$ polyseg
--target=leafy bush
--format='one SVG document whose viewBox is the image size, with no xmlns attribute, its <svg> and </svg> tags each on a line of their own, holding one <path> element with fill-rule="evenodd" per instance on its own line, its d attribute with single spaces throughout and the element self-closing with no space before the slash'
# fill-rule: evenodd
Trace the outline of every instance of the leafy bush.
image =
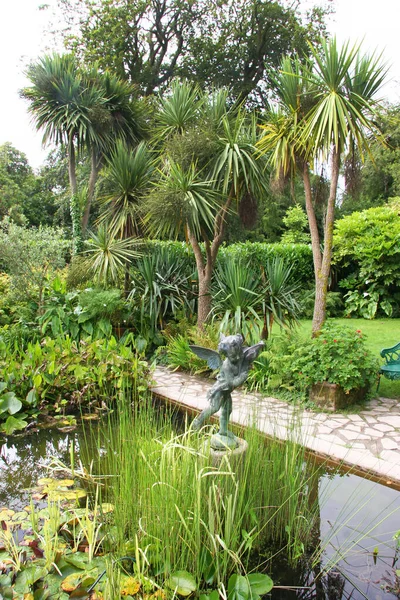
<svg viewBox="0 0 400 600">
<path fill-rule="evenodd" d="M 347 271 L 348 275 L 339 283 L 345 291 L 346 313 L 370 319 L 380 314 L 388 316 L 398 316 L 400 308 L 400 199 L 393 199 L 388 205 L 369 209 L 361 212 L 356 212 L 336 222 L 334 238 L 334 261 Z"/>
<path fill-rule="evenodd" d="M 24 303 L 31 302 L 34 306 L 34 312 L 40 314 L 43 306 L 44 291 L 47 283 L 54 275 L 56 271 L 64 266 L 66 257 L 70 249 L 70 241 L 65 238 L 62 230 L 48 227 L 30 228 L 21 227 L 5 219 L 0 226 L 0 248 L 1 266 L 11 277 L 10 287 L 16 298 Z"/>
<path fill-rule="evenodd" d="M 163 342 L 159 332 L 164 329 L 168 321 L 182 318 L 186 316 L 190 318 L 195 312 L 195 306 L 196 294 L 194 284 L 196 280 L 194 269 L 184 257 L 174 251 L 170 252 L 171 245 L 161 245 L 156 252 L 149 253 L 137 260 L 131 272 L 133 288 L 128 296 L 134 307 L 135 328 L 147 343 L 158 345 Z"/>
<path fill-rule="evenodd" d="M 304 286 L 314 279 L 314 273 L 311 247 L 307 244 L 279 243 L 244 242 L 221 247 L 218 254 L 217 263 L 226 263 L 228 259 L 234 262 L 240 261 L 245 264 L 251 264 L 253 269 L 257 270 L 261 267 L 265 268 L 268 259 L 271 260 L 278 257 L 282 258 L 287 264 L 293 265 L 293 276 Z M 171 257 L 178 257 L 186 263 L 188 269 L 195 273 L 195 264 L 194 257 L 189 246 L 184 242 L 152 240 L 154 241 L 147 242 L 145 247 L 152 253 L 158 253 L 161 248 L 166 248 Z"/>
<path fill-rule="evenodd" d="M 308 340 L 299 345 L 295 350 L 289 365 L 288 374 L 298 389 L 306 391 L 314 384 L 326 381 L 340 385 L 346 392 L 358 388 L 365 388 L 369 390 L 376 381 L 379 368 L 378 362 L 366 348 L 362 332 L 358 330 L 355 331 L 337 324 L 327 322 L 323 328 L 319 336 Z"/>
<path fill-rule="evenodd" d="M 5 343 L 0 336 L 0 380 L 6 392 L 22 402 L 17 411 L 24 406 L 33 409 L 56 409 L 62 406 L 77 408 L 88 403 L 113 401 L 122 389 L 134 388 L 140 391 L 147 389 L 147 365 L 137 354 L 131 345 L 117 342 L 114 337 L 108 340 L 84 341 L 77 343 L 67 337 L 54 339 L 46 338 L 41 342 L 29 343 L 26 348 L 17 349 Z"/>
<path fill-rule="evenodd" d="M 258 338 L 259 340 L 263 324 L 262 312 L 263 313 L 264 288 L 260 271 L 254 271 L 249 265 L 238 262 L 229 261 L 218 265 L 215 274 L 213 290 L 213 306 L 212 310 L 213 318 L 220 320 L 220 330 L 226 334 L 235 334 L 240 332 L 249 343 Z"/>
<path fill-rule="evenodd" d="M 315 287 L 300 290 L 297 295 L 297 299 L 300 307 L 299 309 L 302 319 L 312 319 L 314 310 L 315 298 Z M 343 317 L 344 305 L 343 296 L 341 292 L 328 291 L 327 296 L 326 304 L 327 318 Z"/>
<path fill-rule="evenodd" d="M 283 234 L 281 240 L 282 243 L 300 243 L 311 244 L 311 235 L 304 230 L 308 230 L 308 221 L 306 213 L 300 205 L 298 204 L 289 208 L 286 212 L 283 222 L 287 229 Z"/>
<path fill-rule="evenodd" d="M 234 244 L 220 248 L 219 259 L 222 262 L 230 259 L 235 262 L 241 260 L 246 263 L 250 263 L 254 269 L 262 267 L 265 268 L 268 261 L 275 259 L 280 258 L 287 264 L 292 265 L 292 277 L 302 285 L 306 285 L 314 279 L 314 273 L 311 246 L 304 244 L 287 244 L 279 243 L 269 244 L 256 242 L 254 243 L 246 242 Z"/>
<path fill-rule="evenodd" d="M 173 328 L 169 327 L 164 332 L 167 342 L 165 346 L 159 348 L 156 353 L 157 362 L 162 362 L 176 370 L 181 369 L 194 374 L 204 373 L 210 370 L 206 361 L 196 356 L 190 349 L 189 344 L 193 344 L 216 350 L 219 342 L 219 332 L 218 328 L 212 325 L 205 326 L 204 330 L 200 330 L 196 327 L 188 327 L 186 322 L 184 327 Z"/>
</svg>

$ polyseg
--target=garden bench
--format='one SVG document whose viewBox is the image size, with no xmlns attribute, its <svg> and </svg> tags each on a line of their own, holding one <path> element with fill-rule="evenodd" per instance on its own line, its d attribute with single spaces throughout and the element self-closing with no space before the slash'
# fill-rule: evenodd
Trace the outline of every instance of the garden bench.
<svg viewBox="0 0 400 600">
<path fill-rule="evenodd" d="M 385 359 L 385 363 L 381 367 L 379 373 L 377 392 L 379 388 L 381 374 L 391 380 L 395 380 L 400 379 L 400 342 L 394 346 L 390 348 L 386 348 L 382 349 L 380 353 L 381 357 Z"/>
</svg>

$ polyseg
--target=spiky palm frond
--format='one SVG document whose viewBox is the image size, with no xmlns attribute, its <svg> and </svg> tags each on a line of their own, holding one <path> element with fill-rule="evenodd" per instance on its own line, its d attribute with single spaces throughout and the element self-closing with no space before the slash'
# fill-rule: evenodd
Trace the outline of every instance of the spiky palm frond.
<svg viewBox="0 0 400 600">
<path fill-rule="evenodd" d="M 187 226 L 199 238 L 203 229 L 212 229 L 217 208 L 219 207 L 219 196 L 213 188 L 213 183 L 197 170 L 196 165 L 192 163 L 186 170 L 180 165 L 170 160 L 164 171 L 160 173 L 160 180 L 147 200 L 145 206 L 147 215 L 146 222 L 151 232 L 162 237 L 168 235 L 175 237 Z"/>
<path fill-rule="evenodd" d="M 177 133 L 181 134 L 190 126 L 194 123 L 204 102 L 204 96 L 198 87 L 188 83 L 175 81 L 171 87 L 171 96 L 160 97 L 159 101 L 160 109 L 157 118 L 157 136 L 162 139 Z"/>
<path fill-rule="evenodd" d="M 130 150 L 120 139 L 106 162 L 105 179 L 112 192 L 99 200 L 103 210 L 98 222 L 107 222 L 114 236 L 127 237 L 138 234 L 140 230 L 141 210 L 141 203 L 149 187 L 155 167 L 155 160 L 145 143 L 141 142 L 134 150 Z"/>
<path fill-rule="evenodd" d="M 93 142 L 96 138 L 96 132 L 90 117 L 90 112 L 95 106 L 100 107 L 105 103 L 99 88 L 87 86 L 79 71 L 74 56 L 53 54 L 44 56 L 28 68 L 27 75 L 33 85 L 22 90 L 21 95 L 30 102 L 28 109 L 38 130 L 43 130 L 43 143 L 67 144 L 75 142 L 80 149 L 84 144 Z"/>
<path fill-rule="evenodd" d="M 305 139 L 312 137 L 316 148 L 326 155 L 334 144 L 338 153 L 342 155 L 351 141 L 361 150 L 368 146 L 368 139 L 367 132 L 375 132 L 376 128 L 372 117 L 375 103 L 374 97 L 380 88 L 386 74 L 386 70 L 379 57 L 361 55 L 359 45 L 350 46 L 348 42 L 339 49 L 335 38 L 329 41 L 323 41 L 321 55 L 312 47 L 312 52 L 315 63 L 315 68 L 312 78 L 318 89 L 316 97 L 317 101 L 315 107 L 308 113 L 307 124 L 303 133 Z"/>
<path fill-rule="evenodd" d="M 223 130 L 218 140 L 218 150 L 214 160 L 212 178 L 220 188 L 223 194 L 232 194 L 239 201 L 245 191 L 254 191 L 264 185 L 263 168 L 263 161 L 257 161 L 255 157 L 255 147 L 257 140 L 255 122 L 249 122 L 245 113 L 239 110 L 234 116 L 226 114 L 222 119 L 222 126 Z"/>
<path fill-rule="evenodd" d="M 95 281 L 100 284 L 107 285 L 117 283 L 120 277 L 122 272 L 130 261 L 141 256 L 138 247 L 139 242 L 136 238 L 116 239 L 105 225 L 101 225 L 96 233 L 92 233 L 86 242 L 87 250 L 83 253 L 86 258 L 86 265 L 88 269 L 93 275 Z"/>
</svg>

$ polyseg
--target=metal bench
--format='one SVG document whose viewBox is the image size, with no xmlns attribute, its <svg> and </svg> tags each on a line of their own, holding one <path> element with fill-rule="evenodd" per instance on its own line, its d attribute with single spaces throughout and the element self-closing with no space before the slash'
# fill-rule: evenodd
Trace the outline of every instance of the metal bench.
<svg viewBox="0 0 400 600">
<path fill-rule="evenodd" d="M 383 359 L 384 357 L 385 363 L 381 367 L 379 373 L 379 378 L 378 382 L 377 391 L 379 390 L 380 378 L 382 374 L 390 380 L 400 380 L 400 342 L 394 346 L 390 348 L 385 348 L 381 350 L 380 354 Z"/>
</svg>

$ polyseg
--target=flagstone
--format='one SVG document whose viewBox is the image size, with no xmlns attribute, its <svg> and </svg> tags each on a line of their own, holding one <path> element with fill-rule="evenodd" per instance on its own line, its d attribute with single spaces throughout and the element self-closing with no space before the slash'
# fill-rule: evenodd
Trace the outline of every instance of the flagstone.
<svg viewBox="0 0 400 600">
<path fill-rule="evenodd" d="M 400 484 L 400 404 L 393 400 L 375 400 L 369 403 L 360 414 L 322 413 L 287 404 L 284 401 L 237 389 L 233 395 L 233 404 L 234 410 L 231 416 L 232 422 L 242 426 L 254 424 L 266 435 L 283 440 L 294 438 L 308 449 L 318 453 L 322 457 L 334 459 L 380 476 L 387 477 Z M 208 405 L 207 392 L 213 384 L 212 380 L 207 380 L 177 372 L 173 373 L 163 368 L 157 368 L 153 375 L 154 384 L 152 389 L 159 397 L 167 399 L 189 410 L 200 411 Z"/>
</svg>

